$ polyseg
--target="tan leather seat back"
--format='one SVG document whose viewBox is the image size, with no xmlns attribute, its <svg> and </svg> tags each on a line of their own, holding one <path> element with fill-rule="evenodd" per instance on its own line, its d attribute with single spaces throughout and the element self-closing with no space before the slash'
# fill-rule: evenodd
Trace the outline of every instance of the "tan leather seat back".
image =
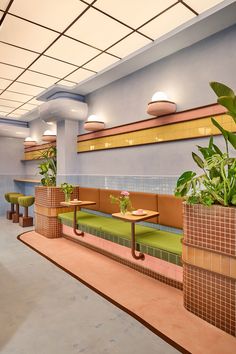
<svg viewBox="0 0 236 354">
<path fill-rule="evenodd" d="M 99 211 L 100 203 L 99 193 L 99 189 L 95 188 L 80 187 L 79 190 L 79 200 L 86 201 L 92 201 L 96 202 L 96 204 L 91 206 L 86 206 L 85 208 Z"/>
<path fill-rule="evenodd" d="M 133 209 L 145 209 L 154 211 L 158 211 L 158 201 L 156 197 L 156 194 L 147 193 L 143 192 L 130 192 L 130 197 Z M 156 223 L 158 222 L 158 218 L 156 217 L 146 220 L 147 222 Z"/>
<path fill-rule="evenodd" d="M 159 223 L 162 225 L 173 227 L 181 229 L 183 228 L 183 219 L 182 204 L 183 200 L 172 195 L 159 194 L 157 195 L 158 203 L 158 210 L 160 214 L 159 217 Z"/>
<path fill-rule="evenodd" d="M 117 204 L 112 204 L 110 199 L 110 195 L 112 195 L 116 197 L 120 196 L 120 192 L 122 191 L 116 190 L 104 189 L 100 189 L 100 211 L 106 213 L 112 214 L 113 213 L 119 212 L 119 205 Z"/>
</svg>

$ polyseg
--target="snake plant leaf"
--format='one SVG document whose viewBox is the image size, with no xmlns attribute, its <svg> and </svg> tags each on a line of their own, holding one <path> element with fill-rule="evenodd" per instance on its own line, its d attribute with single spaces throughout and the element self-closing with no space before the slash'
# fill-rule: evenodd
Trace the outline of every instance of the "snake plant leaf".
<svg viewBox="0 0 236 354">
<path fill-rule="evenodd" d="M 234 91 L 232 89 L 225 85 L 219 82 L 210 82 L 210 85 L 213 90 L 218 97 L 224 96 L 228 96 L 235 97 Z"/>
<path fill-rule="evenodd" d="M 193 159 L 200 168 L 204 168 L 204 163 L 202 159 L 196 154 L 193 152 L 192 151 L 192 155 Z"/>
<path fill-rule="evenodd" d="M 228 140 L 228 131 L 227 131 L 213 118 L 211 118 L 211 120 L 213 124 L 214 125 L 220 130 L 225 140 Z"/>
<path fill-rule="evenodd" d="M 195 176 L 196 176 L 196 173 L 192 171 L 187 171 L 183 173 L 179 178 L 177 182 L 177 188 L 182 185 L 187 183 L 188 182 Z"/>
</svg>

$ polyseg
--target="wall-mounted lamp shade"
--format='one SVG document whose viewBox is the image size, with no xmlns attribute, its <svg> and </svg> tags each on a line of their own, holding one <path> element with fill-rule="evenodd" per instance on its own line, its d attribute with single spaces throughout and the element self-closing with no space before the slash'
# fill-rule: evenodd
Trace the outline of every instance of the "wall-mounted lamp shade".
<svg viewBox="0 0 236 354">
<path fill-rule="evenodd" d="M 46 122 L 55 122 L 65 120 L 72 120 L 83 121 L 86 119 L 88 112 L 88 108 L 87 103 L 76 100 L 69 98 L 57 98 L 44 103 L 40 107 L 39 105 L 39 110 L 40 118 Z"/>
<path fill-rule="evenodd" d="M 156 116 L 160 116 L 174 113 L 175 111 L 176 113 L 176 104 L 168 99 L 168 97 L 166 93 L 162 92 L 157 92 L 152 96 L 152 100 L 149 104 L 148 102 L 147 112 L 149 115 Z"/>
<path fill-rule="evenodd" d="M 27 147 L 31 147 L 36 145 L 38 143 L 30 137 L 27 137 L 24 141 L 24 146 Z"/>
<path fill-rule="evenodd" d="M 84 124 L 84 129 L 90 131 L 96 131 L 101 130 L 105 128 L 105 123 L 98 119 L 99 118 L 95 115 L 90 115 L 87 120 Z"/>
<path fill-rule="evenodd" d="M 54 132 L 50 130 L 46 130 L 43 135 L 42 137 L 42 141 L 49 142 L 55 142 L 56 140 L 56 136 L 55 132 Z"/>
</svg>

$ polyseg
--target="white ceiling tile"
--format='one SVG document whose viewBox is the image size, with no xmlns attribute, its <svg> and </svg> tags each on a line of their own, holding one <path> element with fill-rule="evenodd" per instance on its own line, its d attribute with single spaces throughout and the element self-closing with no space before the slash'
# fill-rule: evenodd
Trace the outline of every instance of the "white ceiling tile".
<svg viewBox="0 0 236 354">
<path fill-rule="evenodd" d="M 29 7 L 29 0 L 14 0 L 9 12 L 18 15 L 31 21 L 38 23 L 42 25 L 56 30 L 61 32 L 82 12 L 87 6 L 87 5 L 77 0 L 72 0 L 68 1 L 64 0 L 33 0 L 33 10 L 31 5 Z"/>
<path fill-rule="evenodd" d="M 77 21 L 65 34 L 89 44 L 103 50 L 131 32 L 131 30 L 127 27 L 114 20 L 98 11 L 92 8 L 91 8 L 81 17 Z"/>
<path fill-rule="evenodd" d="M 0 78 L 0 89 L 4 90 L 5 89 L 10 85 L 12 81 L 11 80 L 7 80 L 2 78 Z"/>
<path fill-rule="evenodd" d="M 61 85 L 65 86 L 72 87 L 76 85 L 76 83 L 73 83 L 66 80 L 62 80 L 58 82 L 57 85 Z"/>
<path fill-rule="evenodd" d="M 21 108 L 17 109 L 13 112 L 15 114 L 22 115 L 28 112 L 28 110 L 25 110 Z"/>
<path fill-rule="evenodd" d="M 98 71 L 100 71 L 114 63 L 120 60 L 117 58 L 105 53 L 102 54 L 87 64 L 85 67 L 91 70 Z"/>
<path fill-rule="evenodd" d="M 197 0 L 199 1 L 193 0 L 186 0 L 185 2 L 196 11 L 199 13 L 201 13 L 218 4 L 224 1 L 222 0 Z"/>
<path fill-rule="evenodd" d="M 0 97 L 0 105 L 2 105 L 10 107 L 15 108 L 19 107 L 22 103 L 9 100 L 1 99 L 1 95 Z"/>
<path fill-rule="evenodd" d="M 100 53 L 100 51 L 78 42 L 72 39 L 63 36 L 57 41 L 56 41 L 54 45 L 45 52 L 45 55 L 48 55 L 68 62 L 72 64 L 78 65 L 78 66 L 83 64 L 93 57 Z"/>
<path fill-rule="evenodd" d="M 36 108 L 36 105 L 28 103 L 27 103 L 22 106 L 21 107 L 22 109 L 26 109 L 26 110 L 30 111 Z"/>
<path fill-rule="evenodd" d="M 81 69 L 76 70 L 76 71 L 68 76 L 67 75 L 67 79 L 77 83 L 82 81 L 96 74 L 88 70 L 85 70 L 81 68 Z"/>
<path fill-rule="evenodd" d="M 8 114 L 5 112 L 0 111 L 0 115 L 2 116 L 6 116 Z"/>
<path fill-rule="evenodd" d="M 4 12 L 0 11 L 0 21 L 3 16 Z"/>
<path fill-rule="evenodd" d="M 7 107 L 0 105 L 0 111 L 7 113 L 11 112 L 13 109 L 14 108 L 8 107 Z"/>
<path fill-rule="evenodd" d="M 0 43 L 0 61 L 6 63 L 26 68 L 31 62 L 37 58 L 38 54 L 33 53 L 26 50 L 21 49 L 2 43 Z"/>
<path fill-rule="evenodd" d="M 7 79 L 13 80 L 17 78 L 16 77 L 22 73 L 24 69 L 19 68 L 12 66 L 0 63 L 0 77 Z"/>
<path fill-rule="evenodd" d="M 109 52 L 123 58 L 124 57 L 137 50 L 152 42 L 145 37 L 137 33 L 133 33 L 111 48 L 110 47 Z"/>
<path fill-rule="evenodd" d="M 22 20 L 8 14 L 5 19 L 2 27 L 0 33 L 0 40 L 5 42 L 19 46 L 24 48 L 38 52 L 45 50 L 48 45 L 59 35 L 52 31 L 43 28 L 37 25 L 32 24 L 24 20 Z"/>
<path fill-rule="evenodd" d="M 37 106 L 42 104 L 43 103 L 45 102 L 41 101 L 40 101 L 35 98 L 31 99 L 28 103 L 33 104 Z"/>
<path fill-rule="evenodd" d="M 155 19 L 140 29 L 140 33 L 141 32 L 149 36 L 154 39 L 156 39 L 167 33 L 196 16 L 193 12 L 180 3 L 170 9 L 166 12 L 159 16 Z"/>
<path fill-rule="evenodd" d="M 54 84 L 59 79 L 45 75 L 37 73 L 28 70 L 22 74 L 17 81 L 40 86 L 46 88 Z"/>
<path fill-rule="evenodd" d="M 153 17 L 161 12 L 167 8 L 171 5 L 177 1 L 173 0 L 167 0 L 163 1 L 151 0 L 145 1 L 147 0 L 111 0 L 99 0 L 93 5 L 96 7 L 111 15 L 121 21 L 133 28 L 137 28 Z"/>
<path fill-rule="evenodd" d="M 8 91 L 6 91 L 2 93 L 0 97 L 1 98 L 12 100 L 18 101 L 19 102 L 23 102 L 23 103 L 28 101 L 31 98 L 27 95 L 26 95 L 14 92 Z"/>
<path fill-rule="evenodd" d="M 6 10 L 6 9 L 8 5 L 10 0 L 0 0 L 0 9 L 2 10 Z"/>
<path fill-rule="evenodd" d="M 18 118 L 22 115 L 21 114 L 17 114 L 14 112 L 15 113 L 11 113 L 9 117 L 10 120 L 12 116 L 14 118 Z"/>
<path fill-rule="evenodd" d="M 44 89 L 42 88 L 30 85 L 17 82 L 15 82 L 10 86 L 9 90 L 12 91 L 22 93 L 26 95 L 30 95 L 33 96 L 37 95 L 43 91 Z"/>
<path fill-rule="evenodd" d="M 57 60 L 49 58 L 45 56 L 41 56 L 29 69 L 33 70 L 50 75 L 57 76 L 55 77 L 62 78 L 71 72 L 76 68 L 76 66 L 61 62 Z"/>
</svg>

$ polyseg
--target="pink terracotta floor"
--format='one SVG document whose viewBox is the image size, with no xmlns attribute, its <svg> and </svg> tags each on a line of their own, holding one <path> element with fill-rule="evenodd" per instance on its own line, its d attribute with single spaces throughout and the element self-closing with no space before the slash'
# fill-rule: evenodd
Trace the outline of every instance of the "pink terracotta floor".
<svg viewBox="0 0 236 354">
<path fill-rule="evenodd" d="M 187 311 L 183 306 L 183 299 L 182 292 L 136 271 L 97 253 L 64 238 L 54 239 L 48 239 L 33 231 L 21 235 L 20 239 L 55 262 L 59 265 L 75 275 L 141 318 L 162 333 L 183 347 L 191 353 L 202 354 L 231 354 L 236 353 L 236 339 Z"/>
</svg>

